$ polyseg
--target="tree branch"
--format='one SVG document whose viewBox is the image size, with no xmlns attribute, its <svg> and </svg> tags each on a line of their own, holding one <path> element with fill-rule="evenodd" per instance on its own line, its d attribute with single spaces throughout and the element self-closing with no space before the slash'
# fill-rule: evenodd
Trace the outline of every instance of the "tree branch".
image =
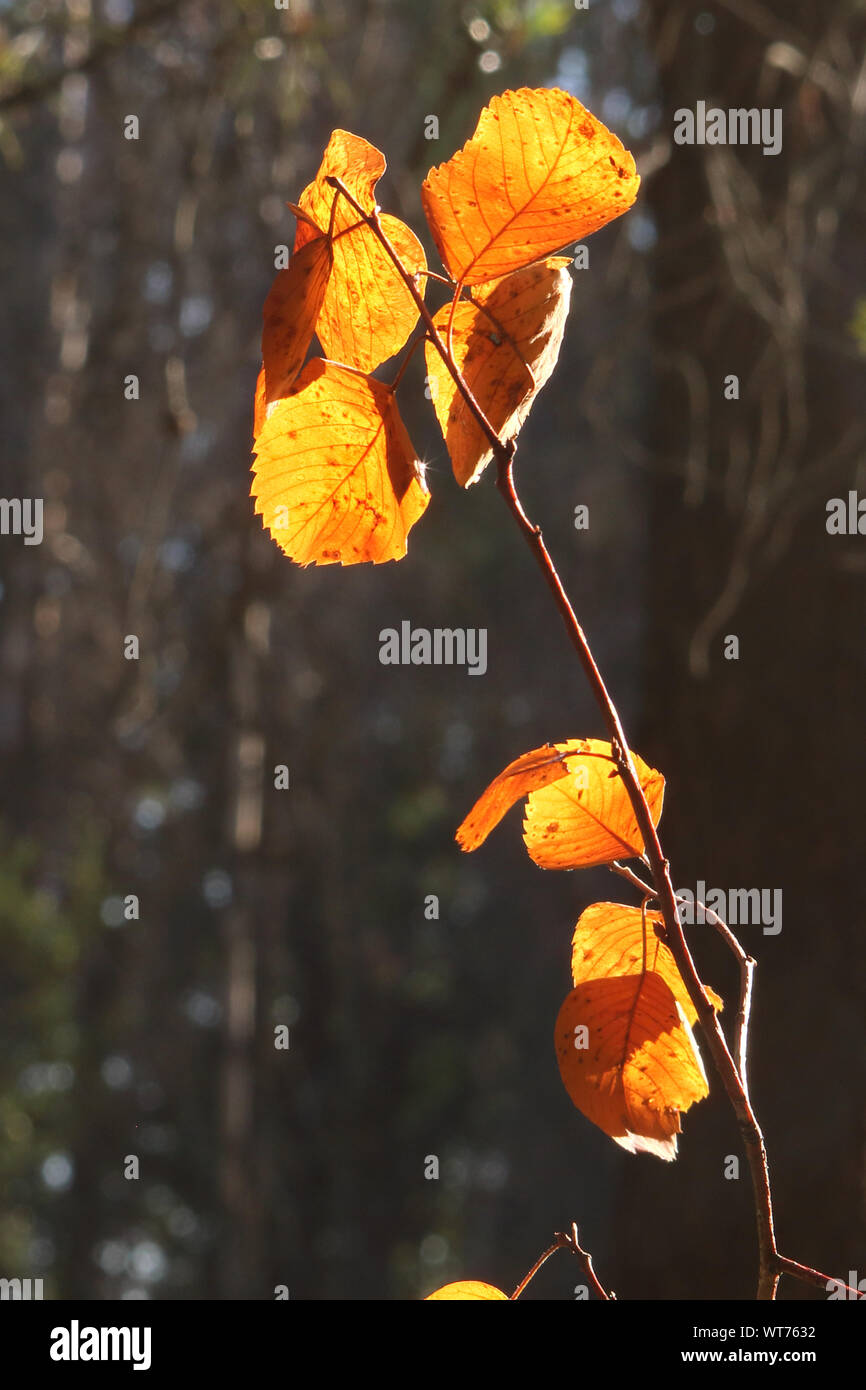
<svg viewBox="0 0 866 1390">
<path fill-rule="evenodd" d="M 519 1297 L 547 1260 L 560 1249 L 567 1249 L 577 1257 L 582 1265 L 589 1283 L 599 1298 L 605 1301 L 615 1301 L 615 1293 L 606 1291 L 600 1282 L 593 1267 L 591 1254 L 580 1246 L 577 1223 L 572 1222 L 571 1231 L 567 1233 L 557 1232 L 553 1243 L 538 1258 L 520 1282 L 511 1297 L 512 1302 Z"/>
<path fill-rule="evenodd" d="M 712 1061 L 735 1115 L 746 1152 L 752 1184 L 759 1259 L 757 1299 L 774 1300 L 782 1272 L 826 1288 L 831 1280 L 819 1271 L 782 1256 L 776 1243 L 770 1175 L 764 1138 L 739 1069 L 732 1056 L 712 1002 L 697 971 L 680 922 L 670 872 L 619 716 L 542 536 L 541 529 L 529 520 L 516 490 L 513 471 L 515 444 L 501 441 L 462 376 L 435 325 L 414 280 L 382 229 L 377 209 L 366 214 L 341 181 L 331 176 L 327 182 L 343 195 L 381 243 L 414 300 L 431 339 L 489 444 L 497 464 L 497 487 L 528 546 L 553 597 L 610 736 L 612 752 L 644 842 L 644 860 L 653 875 L 652 895 L 658 899 L 664 922 L 664 940 L 671 951 L 705 1035 Z M 737 1029 L 737 1054 L 744 1069 L 754 963 L 744 952 L 725 924 L 721 923 L 728 941 L 741 956 L 743 971 Z M 518 1288 L 522 1288 L 555 1249 L 562 1248 L 558 1239 Z M 578 1245 L 573 1227 L 575 1253 L 584 1256 Z M 643 891 L 649 888 L 634 876 Z"/>
</svg>

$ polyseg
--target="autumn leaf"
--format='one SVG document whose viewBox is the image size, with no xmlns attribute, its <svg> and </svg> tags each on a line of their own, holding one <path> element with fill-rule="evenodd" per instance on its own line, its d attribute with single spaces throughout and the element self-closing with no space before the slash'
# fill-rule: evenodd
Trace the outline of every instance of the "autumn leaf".
<svg viewBox="0 0 866 1390">
<path fill-rule="evenodd" d="M 534 789 L 556 781 L 567 775 L 565 756 L 590 750 L 590 740 L 574 739 L 555 745 L 548 744 L 522 755 L 507 766 L 486 789 L 458 828 L 455 838 L 466 853 L 477 849 L 514 804 Z"/>
<path fill-rule="evenodd" d="M 666 1160 L 675 1159 L 681 1114 L 708 1093 L 707 1080 L 692 1031 L 697 1014 L 670 950 L 660 938 L 661 914 L 647 911 L 645 934 L 641 909 L 610 903 L 597 903 L 585 911 L 577 923 L 573 939 L 572 970 L 575 986 L 562 1005 L 554 1034 L 562 1080 L 575 1106 L 629 1153 L 648 1152 Z M 720 1009 L 722 1000 L 708 989 L 713 1004 Z"/>
<path fill-rule="evenodd" d="M 535 791 L 528 797 L 523 828 L 524 839 L 530 856 L 540 867 L 548 869 L 585 868 L 643 854 L 644 844 L 625 786 L 612 759 L 610 744 L 592 739 L 593 753 L 566 760 L 571 776 Z M 664 791 L 664 777 L 633 754 L 638 780 L 646 798 L 653 822 L 657 824 L 661 814 Z"/>
<path fill-rule="evenodd" d="M 505 275 L 596 231 L 632 206 L 640 183 L 632 156 L 612 133 L 570 94 L 558 89 L 522 89 L 495 96 L 482 112 L 473 137 L 446 163 L 431 170 L 422 188 L 422 202 L 439 254 L 454 280 L 472 285 Z"/>
<path fill-rule="evenodd" d="M 608 863 L 617 858 L 641 855 L 643 843 L 628 796 L 612 755 L 611 743 L 595 739 L 574 740 L 533 750 L 507 766 L 487 788 L 458 829 L 456 837 L 464 851 L 475 850 L 516 801 L 527 796 L 524 838 L 530 857 L 543 868 L 575 869 Z M 634 764 L 655 824 L 661 815 L 665 778 L 633 754 Z"/>
<path fill-rule="evenodd" d="M 265 377 L 265 399 L 268 404 L 286 395 L 302 368 L 322 306 L 333 262 L 333 253 L 328 236 L 320 235 L 313 238 L 294 254 L 288 267 L 278 272 L 265 302 L 263 316 L 262 353 Z"/>
<path fill-rule="evenodd" d="M 366 214 L 376 210 L 375 186 L 387 166 L 383 154 L 362 138 L 340 129 L 333 131 L 316 177 L 301 195 L 298 205 L 307 218 L 299 218 L 295 241 L 295 255 L 320 234 L 330 232 L 333 262 L 316 325 L 316 333 L 327 357 L 369 373 L 401 349 L 418 320 L 418 309 L 385 249 L 347 201 L 328 181 L 329 177 L 339 178 Z M 407 225 L 389 214 L 380 214 L 382 228 L 410 275 L 426 270 L 426 258 L 419 240 Z"/>
<path fill-rule="evenodd" d="M 689 1026 L 671 991 L 656 974 L 599 980 L 574 988 L 563 1003 L 556 1022 L 556 1045 L 561 1077 L 572 1101 L 582 1113 L 630 1153 L 648 1152 L 668 1161 L 676 1157 L 681 1112 L 708 1093 L 707 1079 Z M 580 1027 L 587 1028 L 587 1050 L 580 1048 Z"/>
<path fill-rule="evenodd" d="M 696 1023 L 697 1014 L 669 947 L 663 942 L 664 920 L 661 912 L 647 910 L 645 935 L 641 908 L 606 902 L 593 904 L 583 912 L 575 929 L 572 945 L 572 975 L 575 986 L 590 978 L 640 974 L 644 968 L 659 975 L 671 990 L 683 1009 L 690 1024 Z M 721 1012 L 723 1000 L 709 988 L 708 994 L 715 1008 Z"/>
<path fill-rule="evenodd" d="M 253 436 L 254 441 L 259 435 L 267 417 L 269 409 L 266 402 L 266 387 L 264 366 L 259 373 L 257 380 L 254 401 L 254 413 Z"/>
<path fill-rule="evenodd" d="M 256 500 L 255 510 L 282 550 L 299 564 L 381 562 L 405 555 L 408 533 L 430 501 L 418 461 L 398 411 L 391 387 L 341 365 L 315 358 L 306 365 L 288 396 L 271 405 L 255 444 L 256 456 L 252 494 Z"/>
<path fill-rule="evenodd" d="M 509 1301 L 507 1295 L 499 1289 L 487 1283 L 475 1281 L 461 1281 L 449 1284 L 438 1289 L 429 1295 L 424 1301 L 447 1300 L 480 1300 L 485 1301 L 502 1300 Z"/>
<path fill-rule="evenodd" d="M 506 443 L 517 435 L 539 390 L 550 376 L 558 358 L 569 307 L 572 281 L 566 269 L 569 259 L 553 258 L 522 269 L 504 278 L 475 286 L 470 301 L 460 301 L 456 307 L 452 328 L 453 355 L 458 369 L 501 440 Z M 435 347 L 429 340 L 425 348 L 431 396 L 458 482 L 465 487 L 477 481 L 493 454 L 489 444 Z M 445 339 L 452 307 L 449 302 L 436 314 L 434 322 Z"/>
</svg>

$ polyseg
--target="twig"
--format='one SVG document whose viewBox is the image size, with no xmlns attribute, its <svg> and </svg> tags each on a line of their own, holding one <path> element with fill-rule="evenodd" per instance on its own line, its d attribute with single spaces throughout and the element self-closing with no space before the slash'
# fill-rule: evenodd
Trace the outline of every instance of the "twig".
<svg viewBox="0 0 866 1390">
<path fill-rule="evenodd" d="M 520 1282 L 510 1297 L 512 1301 L 516 1300 L 525 1289 L 546 1261 L 560 1249 L 564 1248 L 565 1238 L 558 1233 L 554 1243 L 543 1252 Z"/>
<path fill-rule="evenodd" d="M 737 1067 L 745 1095 L 749 1098 L 748 1073 L 748 1032 L 750 1020 L 753 981 L 756 962 L 744 949 L 736 936 L 718 914 L 697 900 L 694 908 L 700 908 L 706 919 L 719 933 L 740 962 L 740 989 L 738 1010 L 735 1023 L 735 1055 Z"/>
<path fill-rule="evenodd" d="M 669 864 L 663 853 L 649 807 L 639 781 L 621 721 L 543 539 L 540 528 L 529 521 L 518 496 L 514 482 L 513 457 L 499 465 L 498 488 L 532 552 L 553 595 L 608 730 L 619 768 L 643 840 L 665 926 L 665 936 L 706 1036 L 711 1057 L 734 1110 L 745 1145 L 753 1186 L 759 1253 L 758 1299 L 774 1299 L 778 1282 L 778 1252 L 775 1239 L 770 1179 L 765 1145 L 761 1129 L 743 1087 L 714 1008 L 703 987 L 678 918 Z"/>
<path fill-rule="evenodd" d="M 571 1231 L 567 1233 L 557 1232 L 553 1243 L 541 1254 L 510 1296 L 512 1302 L 519 1297 L 547 1260 L 560 1249 L 567 1249 L 577 1257 L 581 1263 L 591 1286 L 601 1300 L 615 1301 L 615 1293 L 607 1292 L 599 1280 L 593 1267 L 591 1254 L 580 1246 L 577 1223 L 572 1222 Z"/>
<path fill-rule="evenodd" d="M 616 1293 L 606 1291 L 598 1279 L 593 1267 L 591 1254 L 580 1246 L 577 1224 L 573 1222 L 570 1235 L 567 1239 L 567 1245 L 582 1263 L 588 1279 L 595 1291 L 602 1300 L 609 1301 L 616 1301 Z"/>
<path fill-rule="evenodd" d="M 658 899 L 664 922 L 664 939 L 672 953 L 707 1040 L 712 1061 L 734 1111 L 746 1151 L 752 1183 L 759 1256 L 757 1299 L 774 1300 L 782 1272 L 826 1288 L 830 1278 L 817 1270 L 781 1256 L 776 1242 L 770 1176 L 763 1134 L 712 1003 L 697 972 L 679 918 L 670 872 L 618 713 L 538 527 L 529 520 L 516 490 L 513 471 L 515 444 L 501 442 L 447 350 L 414 281 L 381 227 L 378 210 L 366 214 L 339 179 L 331 177 L 327 181 L 343 195 L 382 244 L 415 302 L 432 341 L 487 440 L 497 463 L 497 487 L 532 553 L 551 592 L 610 736 L 612 752 L 644 842 L 643 860 L 651 870 L 654 896 Z M 744 977 L 749 989 L 743 989 L 738 1031 L 738 1050 L 745 1047 L 751 994 L 751 968 Z"/>
<path fill-rule="evenodd" d="M 854 1299 L 866 1299 L 866 1295 L 839 1279 L 835 1279 L 813 1268 L 779 1255 L 780 1272 L 789 1274 L 803 1282 L 827 1289 L 831 1283 L 843 1290 Z"/>
<path fill-rule="evenodd" d="M 639 876 L 626 866 L 616 861 L 614 861 L 608 865 L 609 870 L 623 878 L 631 884 L 641 892 L 645 900 L 655 897 L 655 891 L 653 887 L 645 883 Z"/>
</svg>

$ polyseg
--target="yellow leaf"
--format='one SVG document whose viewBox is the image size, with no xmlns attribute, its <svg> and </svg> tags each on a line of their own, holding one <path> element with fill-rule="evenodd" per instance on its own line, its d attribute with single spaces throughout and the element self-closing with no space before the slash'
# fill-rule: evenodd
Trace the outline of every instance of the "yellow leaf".
<svg viewBox="0 0 866 1390">
<path fill-rule="evenodd" d="M 366 214 L 376 208 L 375 186 L 387 166 L 383 154 L 362 138 L 340 129 L 333 131 L 316 178 L 302 193 L 298 205 L 308 220 L 299 219 L 295 242 L 295 254 L 317 236 L 316 228 L 332 234 L 333 264 L 315 330 L 327 357 L 369 373 L 401 349 L 418 320 L 418 309 L 391 260 L 367 225 L 359 222 L 358 215 L 342 195 L 326 182 L 328 177 L 339 177 Z M 410 274 L 426 270 L 426 258 L 420 242 L 408 226 L 390 214 L 381 214 L 382 227 Z"/>
<path fill-rule="evenodd" d="M 524 754 L 509 764 L 486 789 L 456 831 L 456 839 L 464 851 L 469 852 L 479 847 L 511 807 L 532 790 L 567 776 L 566 754 L 589 750 L 590 740 L 574 739 L 555 745 L 548 744 Z"/>
<path fill-rule="evenodd" d="M 664 922 L 662 912 L 647 910 L 645 939 L 641 908 L 606 902 L 592 905 L 583 912 L 575 928 L 572 945 L 572 975 L 575 986 L 590 978 L 633 975 L 639 975 L 644 968 L 660 976 L 681 1006 L 690 1024 L 696 1023 L 697 1014 L 669 947 L 663 942 Z M 706 990 L 717 1011 L 721 1011 L 724 1003 L 713 990 Z"/>
<path fill-rule="evenodd" d="M 460 1281 L 443 1286 L 427 1296 L 425 1301 L 444 1300 L 480 1300 L 485 1301 L 504 1300 L 508 1301 L 507 1295 L 496 1287 L 486 1283 L 475 1281 Z"/>
<path fill-rule="evenodd" d="M 408 532 L 427 507 L 429 496 L 418 461 L 398 411 L 392 390 L 387 385 L 338 364 L 315 358 L 308 362 L 289 395 L 271 405 L 257 438 L 252 493 L 264 525 L 286 554 L 299 563 L 379 563 L 405 555 Z"/>
<path fill-rule="evenodd" d="M 641 909 L 614 903 L 595 903 L 582 914 L 573 933 L 572 972 L 575 987 L 563 1003 L 556 1025 L 556 1048 L 563 1083 L 577 1108 L 630 1153 L 648 1152 L 667 1160 L 675 1159 L 681 1112 L 708 1093 L 706 1078 L 691 1028 L 698 1017 L 671 952 L 659 936 L 664 924 L 660 912 L 647 912 L 645 930 Z M 723 1003 L 713 991 L 706 990 L 717 1010 Z"/>
<path fill-rule="evenodd" d="M 556 1021 L 555 1039 L 561 1077 L 572 1101 L 582 1113 L 630 1153 L 648 1152 L 668 1161 L 676 1157 L 681 1112 L 708 1093 L 706 1077 L 686 1015 L 661 976 L 649 972 L 643 977 L 629 976 L 595 979 L 575 987 L 565 999 Z"/>
<path fill-rule="evenodd" d="M 331 245 L 326 236 L 317 236 L 294 254 L 288 267 L 277 274 L 264 305 L 263 318 L 262 351 L 265 377 L 265 398 L 267 405 L 287 394 L 303 365 L 324 298 L 333 260 Z"/>
<path fill-rule="evenodd" d="M 644 844 L 625 786 L 612 759 L 610 743 L 589 739 L 592 748 L 589 753 L 567 758 L 566 764 L 568 775 L 555 783 L 535 790 L 528 796 L 523 827 L 524 840 L 529 854 L 535 863 L 546 869 L 586 868 L 643 854 Z M 653 822 L 657 824 L 661 814 L 664 791 L 664 777 L 633 754 L 638 779 L 648 803 Z"/>
<path fill-rule="evenodd" d="M 618 139 L 571 95 L 559 89 L 522 89 L 495 96 L 481 114 L 473 137 L 446 163 L 430 171 L 422 189 L 422 202 L 439 252 L 452 277 L 471 285 L 505 275 L 599 229 L 633 205 L 639 185 L 633 158 Z"/>
<path fill-rule="evenodd" d="M 554 258 L 531 265 L 499 280 L 475 286 L 471 301 L 458 302 L 452 326 L 453 355 L 457 366 L 489 422 L 504 443 L 516 437 L 539 390 L 548 379 L 558 359 L 569 306 L 572 285 L 567 259 Z M 435 347 L 428 341 L 426 347 L 427 373 L 433 402 L 458 482 L 465 487 L 477 481 L 493 452 Z M 445 339 L 452 305 L 447 304 L 435 315 L 435 324 Z"/>
<path fill-rule="evenodd" d="M 584 868 L 643 853 L 643 844 L 627 794 L 612 755 L 610 742 L 594 739 L 577 739 L 535 750 L 512 762 L 486 789 L 457 831 L 457 841 L 466 852 L 477 848 L 515 802 L 527 795 L 524 838 L 530 857 L 543 868 Z M 655 824 L 661 815 L 665 778 L 633 754 L 636 770 Z"/>
</svg>

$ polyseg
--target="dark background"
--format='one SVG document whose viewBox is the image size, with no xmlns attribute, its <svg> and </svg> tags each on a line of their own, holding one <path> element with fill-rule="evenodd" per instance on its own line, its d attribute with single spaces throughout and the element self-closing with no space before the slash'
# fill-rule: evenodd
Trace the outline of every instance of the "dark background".
<svg viewBox="0 0 866 1390">
<path fill-rule="evenodd" d="M 401 388 L 401 410 L 428 471 L 434 498 L 400 565 L 300 570 L 263 535 L 248 498 L 252 398 L 275 245 L 293 239 L 289 212 L 336 125 L 364 135 L 388 154 L 380 200 L 429 240 L 419 206 L 420 179 L 469 137 L 483 102 L 511 85 L 564 85 L 609 123 L 636 154 L 644 180 L 636 209 L 589 240 L 560 363 L 521 437 L 517 475 L 531 516 L 540 521 L 638 751 L 669 779 L 662 833 L 676 884 L 784 889 L 782 934 L 740 933 L 759 961 L 753 1030 L 752 1095 L 767 1134 L 783 1253 L 844 1276 L 864 1262 L 863 537 L 826 535 L 826 500 L 866 486 L 863 409 L 866 296 L 863 280 L 866 13 L 861 2 L 594 0 L 581 12 L 567 0 L 291 0 L 286 11 L 256 0 L 0 0 L 0 195 L 2 495 L 46 498 L 44 544 L 0 538 L 0 747 L 4 791 L 0 854 L 0 1275 L 43 1278 L 51 1298 L 251 1298 L 405 1299 L 462 1276 L 513 1287 L 556 1231 L 576 1219 L 602 1279 L 623 1298 L 752 1297 L 757 1263 L 748 1179 L 723 1179 L 739 1136 L 719 1086 L 687 1116 L 676 1164 L 624 1154 L 572 1108 L 557 1076 L 552 1023 L 569 985 L 569 934 L 580 911 L 597 898 L 634 899 L 610 874 L 542 874 L 523 853 L 516 811 L 474 857 L 458 853 L 453 831 L 483 786 L 514 756 L 547 740 L 604 732 L 549 598 L 491 483 L 458 490 L 415 361 Z M 489 672 L 380 666 L 378 631 L 401 623 L 489 629 Z M 673 145 L 674 110 L 697 102 L 783 108 L 783 150 Z M 695 927 L 698 962 L 735 1011 L 734 963 Z M 559 1254 L 526 1296 L 570 1299 L 581 1274 Z M 139 895 L 140 921 L 122 921 L 124 895 Z M 274 1051 L 275 1024 L 291 1027 L 290 1051 Z M 126 634 L 140 637 L 140 661 L 122 659 Z M 590 530 L 573 529 L 576 504 L 590 505 Z M 140 376 L 141 399 L 124 400 L 126 374 Z M 290 791 L 272 788 L 278 763 L 290 767 Z M 440 140 L 424 140 L 425 115 L 439 115 Z M 126 115 L 139 115 L 140 140 L 122 138 Z M 740 636 L 740 660 L 722 657 L 729 633 Z M 423 917 L 429 893 L 440 896 L 440 920 Z M 430 1154 L 441 1160 L 438 1183 L 422 1176 Z M 129 1154 L 141 1159 L 138 1181 L 123 1178 Z M 786 1283 L 783 1297 L 822 1296 Z"/>
</svg>

